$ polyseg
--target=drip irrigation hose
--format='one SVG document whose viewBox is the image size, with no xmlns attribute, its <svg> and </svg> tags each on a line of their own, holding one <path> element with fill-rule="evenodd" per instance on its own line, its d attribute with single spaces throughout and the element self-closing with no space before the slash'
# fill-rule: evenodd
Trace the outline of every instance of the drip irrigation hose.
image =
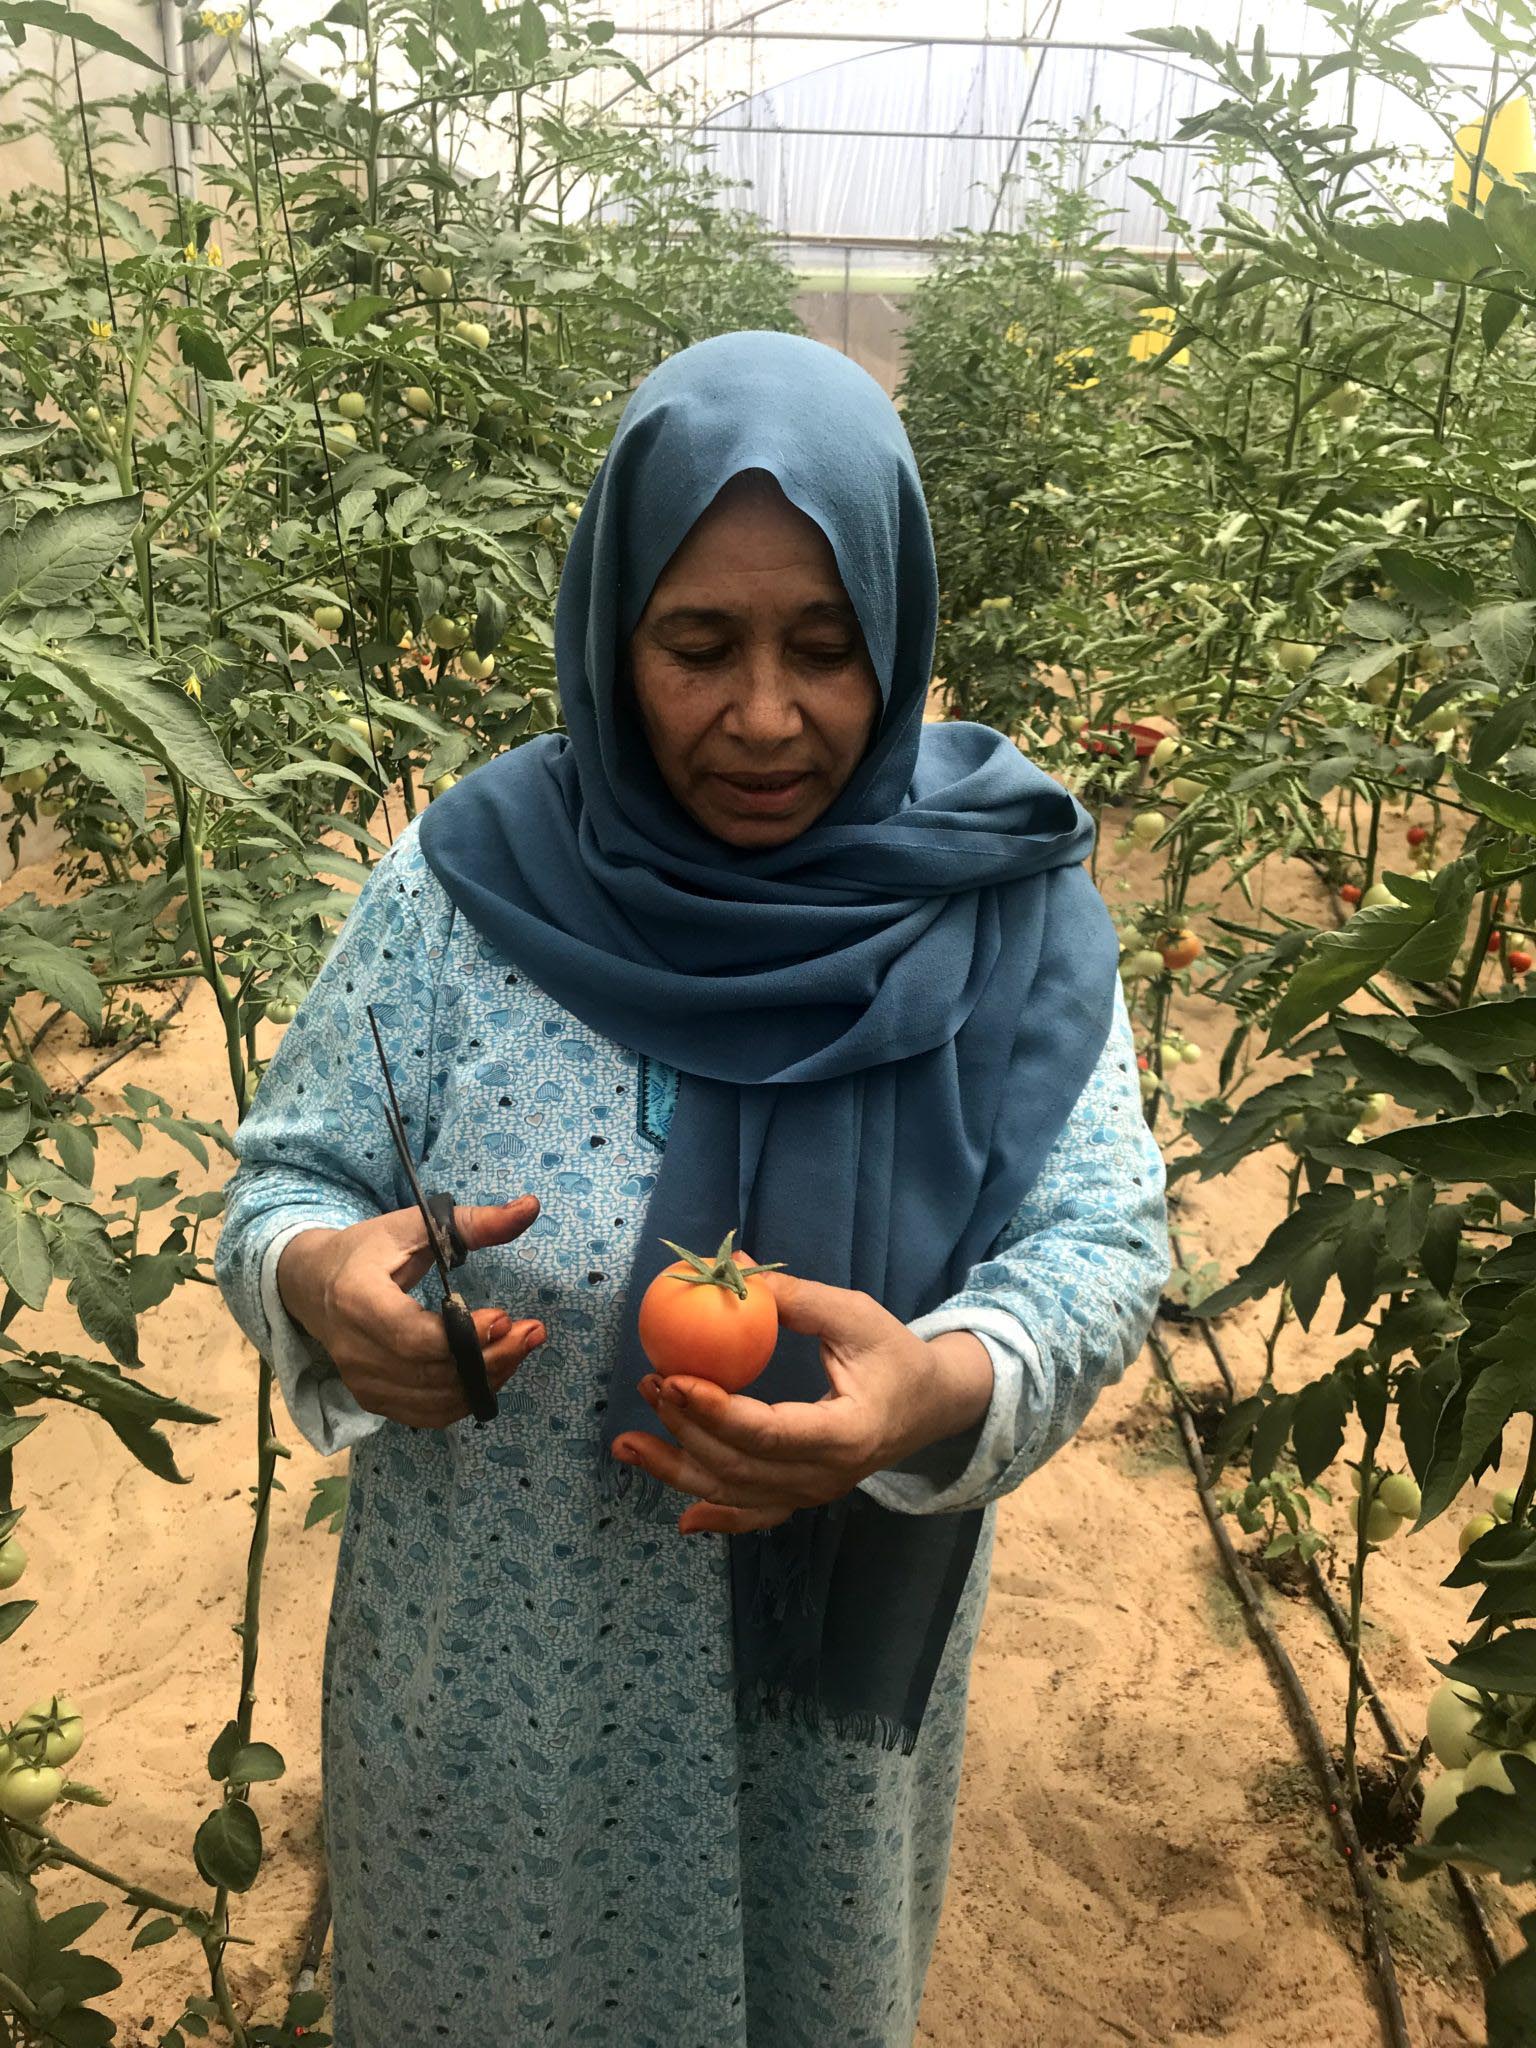
<svg viewBox="0 0 1536 2048">
<path fill-rule="evenodd" d="M 295 1997 L 314 1988 L 330 1925 L 331 1909 L 328 1876 L 323 1870 L 319 1886 L 306 1927 L 306 1936 L 298 1967 L 291 1989 L 291 1995 Z"/>
<path fill-rule="evenodd" d="M 1187 1408 L 1175 1390 L 1175 1413 L 1203 1512 L 1231 1582 L 1245 1610 L 1249 1624 L 1270 1659 L 1292 1711 L 1293 1720 L 1325 1789 L 1329 1812 L 1360 1903 L 1367 1944 L 1377 1974 L 1391 2048 L 1411 2048 L 1389 1939 L 1384 1925 L 1375 1886 L 1367 1872 L 1359 1838 L 1325 1738 L 1296 1669 L 1267 1616 L 1250 1577 L 1235 1550 L 1212 1494 L 1200 1444 Z M 1149 1334 L 1148 1345 L 1164 1381 L 1173 1387 L 1172 1360 L 1156 1330 Z"/>
</svg>

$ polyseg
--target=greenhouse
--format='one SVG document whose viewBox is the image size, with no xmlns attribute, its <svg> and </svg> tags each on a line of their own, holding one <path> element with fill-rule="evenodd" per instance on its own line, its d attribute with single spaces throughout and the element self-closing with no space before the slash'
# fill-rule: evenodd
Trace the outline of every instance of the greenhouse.
<svg viewBox="0 0 1536 2048">
<path fill-rule="evenodd" d="M 344 0 L 202 7 L 175 0 L 0 1 L 0 2048 L 534 2048 L 1052 2048 L 1536 2043 L 1536 20 L 1511 0 L 1142 8 L 863 0 Z"/>
</svg>

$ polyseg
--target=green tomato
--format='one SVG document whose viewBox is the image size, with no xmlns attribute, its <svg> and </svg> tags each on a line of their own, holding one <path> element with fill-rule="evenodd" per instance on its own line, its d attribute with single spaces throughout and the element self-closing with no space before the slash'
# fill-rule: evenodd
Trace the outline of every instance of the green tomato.
<svg viewBox="0 0 1536 2048">
<path fill-rule="evenodd" d="M 334 604 L 318 605 L 312 615 L 312 621 L 317 628 L 328 631 L 339 631 L 344 623 L 345 614 L 342 607 Z"/>
<path fill-rule="evenodd" d="M 582 502 L 573 499 L 566 502 L 565 509 L 567 516 L 573 520 L 578 520 L 583 509 Z"/>
<path fill-rule="evenodd" d="M 1480 1786 L 1488 1786 L 1503 1794 L 1512 1794 L 1515 1790 L 1506 1767 L 1506 1761 L 1512 1755 L 1521 1755 L 1536 1763 L 1536 1741 L 1515 1749 L 1480 1749 L 1465 1769 L 1465 1789 L 1470 1790 Z"/>
<path fill-rule="evenodd" d="M 456 786 L 459 778 L 455 774 L 446 773 L 432 781 L 429 785 L 429 797 L 435 799 L 445 795 L 450 790 Z"/>
<path fill-rule="evenodd" d="M 1398 1533 L 1403 1524 L 1404 1517 L 1390 1510 L 1378 1499 L 1367 1503 L 1362 1496 L 1355 1504 L 1352 1518 L 1357 1529 L 1362 1526 L 1362 1510 L 1364 1510 L 1364 1532 L 1369 1544 L 1378 1545 L 1385 1542 Z"/>
<path fill-rule="evenodd" d="M 1453 732 L 1456 728 L 1459 715 L 1454 706 L 1444 705 L 1431 713 L 1422 721 L 1420 729 L 1425 733 L 1435 737 Z"/>
<path fill-rule="evenodd" d="M 1173 1041 L 1166 1040 L 1161 1043 L 1159 1048 L 1164 1071 L 1181 1063 L 1182 1054 L 1180 1046 Z"/>
<path fill-rule="evenodd" d="M 48 781 L 48 770 L 40 766 L 0 779 L 0 787 L 10 794 L 32 794 L 42 789 Z"/>
<path fill-rule="evenodd" d="M 1172 778 L 1164 787 L 1164 794 L 1171 800 L 1181 804 L 1186 804 L 1197 800 L 1203 792 L 1203 785 L 1198 781 L 1186 776 Z"/>
<path fill-rule="evenodd" d="M 285 1025 L 292 1022 L 297 1013 L 296 1005 L 288 1000 L 276 1000 L 266 1003 L 265 1014 L 268 1020 L 276 1024 Z"/>
<path fill-rule="evenodd" d="M 435 612 L 424 621 L 424 629 L 433 646 L 441 650 L 453 651 L 463 646 L 468 636 L 464 628 L 446 615 Z"/>
<path fill-rule="evenodd" d="M 1472 1732 L 1482 1713 L 1481 1699 L 1475 1688 L 1464 1683 L 1444 1680 L 1431 1697 L 1426 1716 L 1426 1731 L 1433 1753 L 1442 1764 L 1453 1769 L 1463 1769 L 1482 1747 Z"/>
<path fill-rule="evenodd" d="M 391 235 L 380 230 L 372 229 L 364 231 L 362 238 L 365 245 L 374 253 L 381 255 L 387 252 L 391 245 Z"/>
<path fill-rule="evenodd" d="M 560 530 L 558 523 L 552 514 L 544 514 L 536 523 L 536 531 L 543 537 L 552 539 L 558 536 Z"/>
<path fill-rule="evenodd" d="M 0 1546 L 0 1589 L 9 1588 L 17 1582 L 26 1568 L 28 1557 L 26 1552 L 15 1535 L 10 1535 Z"/>
<path fill-rule="evenodd" d="M 425 387 L 417 386 L 405 387 L 401 395 L 403 403 L 408 411 L 419 417 L 430 417 L 435 409 L 431 393 Z"/>
<path fill-rule="evenodd" d="M 467 344 L 479 350 L 484 350 L 489 346 L 490 338 L 489 327 L 482 323 L 468 320 L 460 320 L 455 324 L 454 333 Z"/>
<path fill-rule="evenodd" d="M 69 1762 L 78 1754 L 84 1739 L 83 1718 L 70 1700 L 63 1696 L 33 1704 L 10 1731 L 9 1743 L 16 1755 L 24 1760 L 58 1766 Z"/>
<path fill-rule="evenodd" d="M 1337 419 L 1343 421 L 1352 420 L 1358 416 L 1367 400 L 1367 394 L 1357 385 L 1351 382 L 1344 382 L 1333 389 L 1321 402 L 1322 406 Z"/>
<path fill-rule="evenodd" d="M 1395 906 L 1400 901 L 1390 888 L 1383 882 L 1377 880 L 1363 894 L 1360 907 L 1365 908 Z"/>
<path fill-rule="evenodd" d="M 453 284 L 452 272 L 448 267 L 439 265 L 421 265 L 413 273 L 415 282 L 424 296 L 431 298 L 444 298 L 451 292 Z"/>
<path fill-rule="evenodd" d="M 1458 1538 L 1458 1553 L 1464 1557 L 1470 1548 L 1498 1524 L 1494 1516 L 1485 1512 L 1481 1512 L 1472 1516 L 1464 1523 Z"/>
<path fill-rule="evenodd" d="M 1506 1523 L 1510 1521 L 1514 1512 L 1515 1494 L 1512 1490 L 1500 1490 L 1494 1494 L 1492 1502 L 1492 1511 L 1499 1522 Z"/>
<path fill-rule="evenodd" d="M 460 656 L 460 666 L 464 674 L 471 680 L 484 680 L 492 674 L 496 665 L 495 654 L 488 654 L 482 657 L 467 648 Z"/>
<path fill-rule="evenodd" d="M 1150 1100 L 1158 1091 L 1160 1085 L 1157 1076 L 1148 1071 L 1142 1071 L 1137 1078 L 1141 1094 L 1144 1100 Z"/>
<path fill-rule="evenodd" d="M 329 441 L 355 445 L 357 440 L 356 429 L 351 423 L 344 419 L 329 423 L 326 429 L 326 434 Z"/>
<path fill-rule="evenodd" d="M 36 1823 L 57 1801 L 62 1793 L 63 1777 L 59 1769 L 22 1763 L 12 1767 L 0 1780 L 0 1813 L 14 1820 Z"/>
<path fill-rule="evenodd" d="M 367 398 L 362 392 L 347 391 L 340 394 L 336 401 L 336 409 L 343 419 L 355 422 L 364 419 L 367 413 Z"/>
<path fill-rule="evenodd" d="M 1163 768 L 1174 760 L 1182 750 L 1178 742 L 1173 737 L 1165 737 L 1157 743 L 1150 758 L 1153 769 Z"/>
<path fill-rule="evenodd" d="M 99 408 L 94 405 L 89 405 L 84 409 L 83 417 L 90 425 L 99 423 L 101 416 Z"/>
<path fill-rule="evenodd" d="M 1132 823 L 1131 830 L 1134 839 L 1144 847 L 1149 846 L 1162 836 L 1169 822 L 1163 813 L 1155 810 L 1141 812 Z"/>
<path fill-rule="evenodd" d="M 1273 652 L 1281 668 L 1288 674 L 1299 675 L 1308 670 L 1319 657 L 1322 651 L 1319 645 L 1288 640 L 1279 640 L 1273 643 Z"/>
<path fill-rule="evenodd" d="M 1452 1768 L 1444 1771 L 1424 1787 L 1420 1821 L 1420 1840 L 1427 1843 L 1432 1839 L 1441 1824 L 1454 1810 L 1466 1788 L 1464 1768 Z"/>
<path fill-rule="evenodd" d="M 1122 972 L 1126 979 L 1141 979 L 1152 978 L 1164 972 L 1164 965 L 1161 953 L 1153 948 L 1141 948 L 1131 953 L 1122 966 Z"/>
<path fill-rule="evenodd" d="M 1368 1125 L 1378 1121 L 1391 1100 L 1390 1096 L 1383 1093 L 1374 1093 L 1365 1097 L 1363 1105 L 1357 1110 L 1357 1124 Z"/>
<path fill-rule="evenodd" d="M 1185 1043 L 1182 1052 L 1182 1060 L 1185 1065 L 1192 1065 L 1199 1063 L 1203 1055 L 1200 1047 L 1193 1044 Z"/>
<path fill-rule="evenodd" d="M 1420 1488 L 1409 1473 L 1395 1473 L 1387 1476 L 1382 1482 L 1378 1491 L 1379 1501 L 1392 1512 L 1410 1519 L 1417 1519 L 1422 1503 Z"/>
</svg>

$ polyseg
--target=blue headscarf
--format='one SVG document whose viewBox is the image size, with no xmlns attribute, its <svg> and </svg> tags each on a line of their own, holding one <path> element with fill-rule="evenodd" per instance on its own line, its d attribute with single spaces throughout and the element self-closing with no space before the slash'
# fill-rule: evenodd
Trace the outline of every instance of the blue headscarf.
<svg viewBox="0 0 1536 2048">
<path fill-rule="evenodd" d="M 677 1496 L 608 1455 L 620 1433 L 664 1430 L 636 1387 L 649 1368 L 635 1331 L 640 1295 L 672 1256 L 662 1239 L 711 1251 L 732 1227 L 756 1256 L 803 1277 L 867 1292 L 908 1322 L 957 1291 L 1015 1213 L 1095 1065 L 1110 1022 L 1117 950 L 1111 922 L 1083 866 L 1093 829 L 1083 808 L 997 732 L 971 723 L 922 724 L 936 630 L 937 582 L 931 532 L 913 455 L 894 405 L 867 374 L 828 346 L 776 333 L 737 333 L 689 347 L 658 367 L 634 392 L 577 525 L 558 594 L 555 650 L 566 735 L 546 735 L 491 761 L 426 810 L 419 838 L 429 866 L 481 938 L 592 1029 L 680 1071 L 679 1098 L 629 1278 L 625 1328 L 597 1451 L 605 1493 L 672 1520 Z M 697 826 L 664 785 L 626 681 L 628 643 L 664 567 L 726 483 L 745 470 L 766 471 L 827 536 L 868 647 L 883 706 L 864 758 L 828 812 L 785 846 L 739 851 Z M 737 1705 L 746 1720 L 765 1710 L 910 1753 L 981 1529 L 981 1511 L 903 1517 L 858 1492 L 731 1543 Z M 786 1331 L 752 1396 L 812 1402 L 828 1391 L 816 1339 Z"/>
</svg>

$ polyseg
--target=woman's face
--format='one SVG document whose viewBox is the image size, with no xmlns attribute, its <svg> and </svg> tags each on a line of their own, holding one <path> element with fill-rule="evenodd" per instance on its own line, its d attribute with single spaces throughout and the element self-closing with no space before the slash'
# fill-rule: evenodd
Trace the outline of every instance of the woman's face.
<svg viewBox="0 0 1536 2048">
<path fill-rule="evenodd" d="M 820 527 L 788 502 L 770 477 L 750 473 L 732 480 L 692 530 L 659 579 L 630 642 L 631 669 L 640 715 L 659 770 L 671 793 L 696 822 L 721 840 L 743 849 L 770 848 L 793 840 L 829 808 L 864 755 L 879 716 L 880 693 L 856 615 L 841 582 L 831 547 Z"/>
</svg>

